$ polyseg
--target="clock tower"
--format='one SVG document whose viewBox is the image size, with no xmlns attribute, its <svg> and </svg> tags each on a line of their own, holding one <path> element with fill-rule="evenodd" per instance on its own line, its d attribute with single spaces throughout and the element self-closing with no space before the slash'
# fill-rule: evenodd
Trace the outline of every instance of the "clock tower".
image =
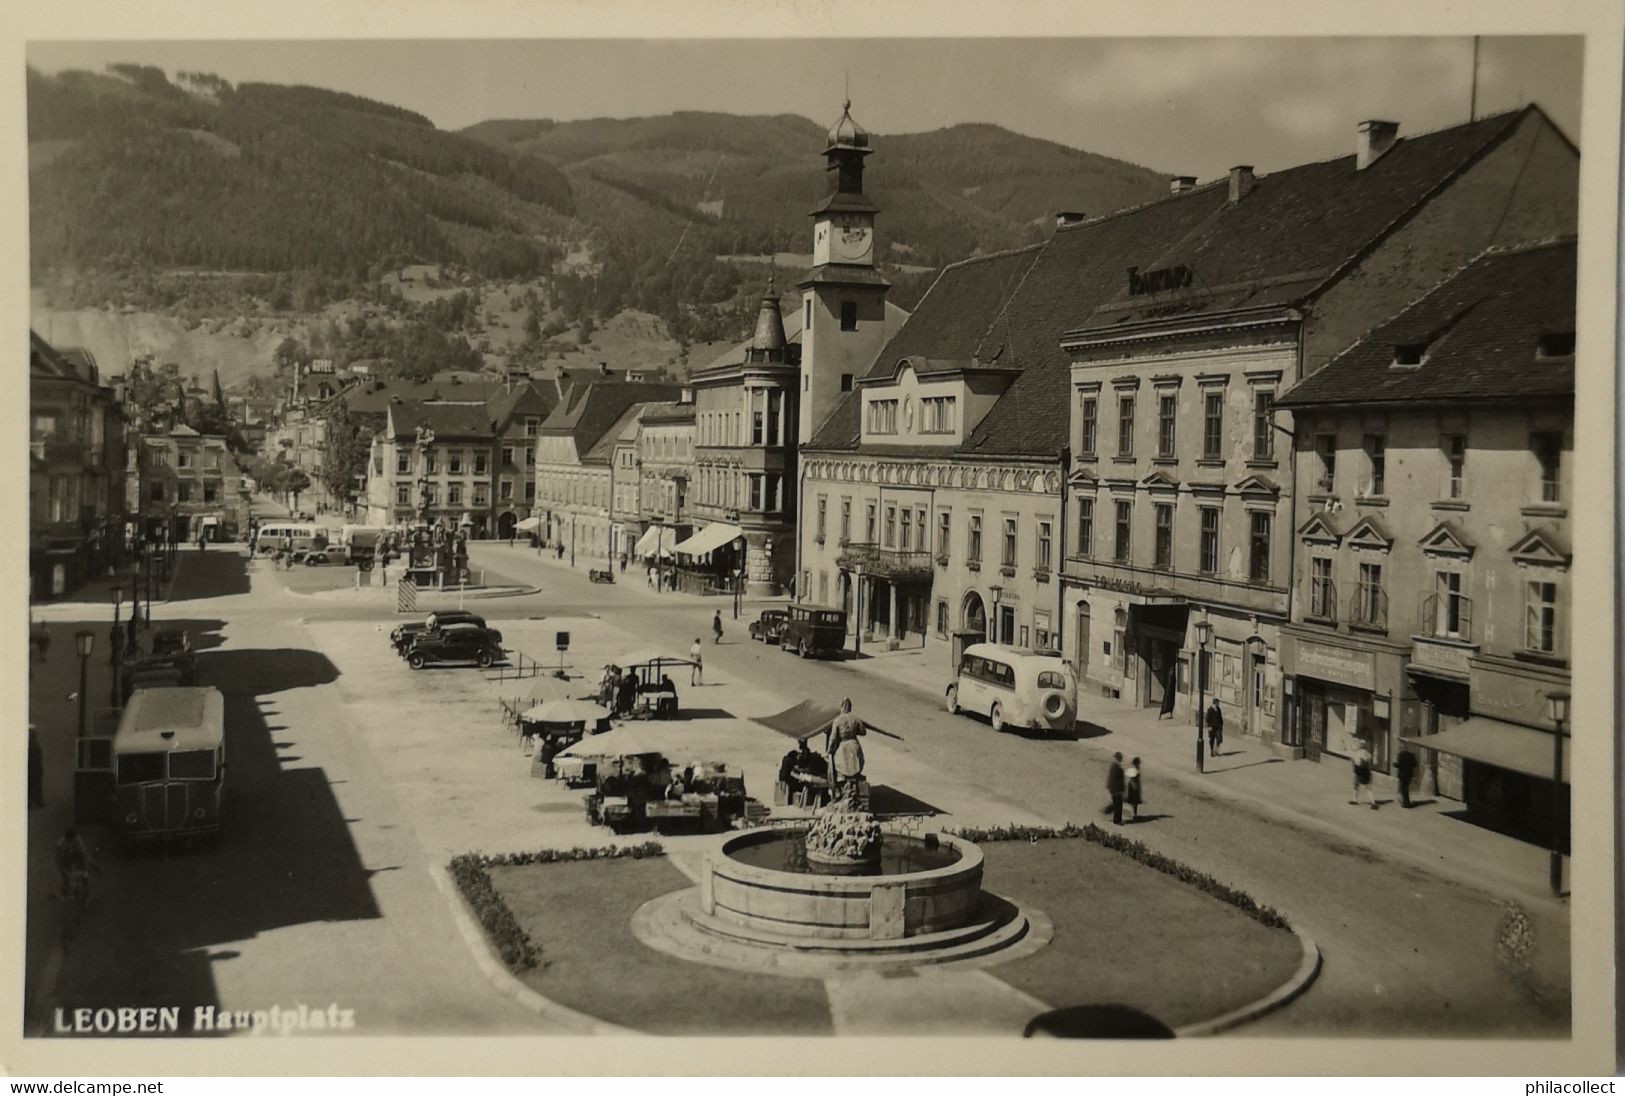
<svg viewBox="0 0 1625 1096">
<path fill-rule="evenodd" d="M 886 294 L 890 284 L 876 271 L 874 219 L 879 210 L 863 192 L 864 159 L 872 153 L 869 136 L 852 118 L 848 101 L 841 118 L 829 134 L 825 154 L 828 172 L 834 177 L 834 189 L 813 211 L 814 268 L 809 278 L 798 285 L 803 295 L 801 385 L 799 404 L 799 441 L 809 442 L 842 395 L 865 373 L 886 342 Z"/>
</svg>

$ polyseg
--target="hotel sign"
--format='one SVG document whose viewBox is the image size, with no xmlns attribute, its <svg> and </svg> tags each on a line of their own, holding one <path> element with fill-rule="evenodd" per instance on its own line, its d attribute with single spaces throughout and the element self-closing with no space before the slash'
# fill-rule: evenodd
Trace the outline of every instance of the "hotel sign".
<svg viewBox="0 0 1625 1096">
<path fill-rule="evenodd" d="M 1297 642 L 1297 664 L 1294 673 L 1373 692 L 1375 688 L 1374 662 L 1371 654 L 1302 640 Z"/>
</svg>

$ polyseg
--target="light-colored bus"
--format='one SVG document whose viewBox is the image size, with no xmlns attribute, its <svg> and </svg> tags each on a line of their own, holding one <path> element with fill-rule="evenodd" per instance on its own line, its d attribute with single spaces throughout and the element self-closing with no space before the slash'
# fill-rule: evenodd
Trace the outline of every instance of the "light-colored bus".
<svg viewBox="0 0 1625 1096">
<path fill-rule="evenodd" d="M 221 830 L 224 771 L 224 700 L 219 690 L 208 687 L 151 687 L 136 689 L 124 710 L 112 745 L 116 802 L 113 831 L 126 839 L 215 834 Z"/>
<path fill-rule="evenodd" d="M 328 530 L 323 526 L 305 522 L 273 521 L 261 525 L 257 531 L 253 551 L 259 555 L 268 555 L 279 549 L 306 550 L 326 547 L 329 541 Z"/>
<path fill-rule="evenodd" d="M 954 681 L 947 687 L 945 699 L 949 712 L 969 711 L 985 715 L 996 732 L 1012 727 L 1071 731 L 1076 720 L 1076 680 L 1069 664 L 1057 654 L 995 644 L 979 643 L 965 648 Z"/>
</svg>

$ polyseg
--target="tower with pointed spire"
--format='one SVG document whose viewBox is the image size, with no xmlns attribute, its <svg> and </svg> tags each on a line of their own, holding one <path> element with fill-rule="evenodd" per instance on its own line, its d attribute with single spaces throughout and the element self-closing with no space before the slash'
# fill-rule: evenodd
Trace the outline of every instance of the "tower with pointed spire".
<svg viewBox="0 0 1625 1096">
<path fill-rule="evenodd" d="M 851 101 L 846 100 L 841 117 L 830 130 L 825 151 L 826 169 L 835 182 L 831 191 L 809 214 L 813 220 L 814 270 L 798 287 L 803 294 L 802 351 L 798 438 L 803 445 L 811 439 L 840 398 L 867 369 L 886 341 L 886 295 L 890 285 L 875 267 L 875 219 L 879 209 L 863 191 L 865 159 L 874 152 L 869 135 L 851 116 Z"/>
</svg>

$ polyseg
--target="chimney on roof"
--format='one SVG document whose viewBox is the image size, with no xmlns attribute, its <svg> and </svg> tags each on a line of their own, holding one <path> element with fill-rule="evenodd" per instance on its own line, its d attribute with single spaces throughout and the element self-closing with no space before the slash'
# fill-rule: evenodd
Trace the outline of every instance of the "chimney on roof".
<svg viewBox="0 0 1625 1096">
<path fill-rule="evenodd" d="M 1254 167 L 1250 165 L 1239 165 L 1231 168 L 1229 174 L 1229 202 L 1233 204 L 1238 202 L 1248 194 L 1255 185 Z"/>
<path fill-rule="evenodd" d="M 1196 176 L 1174 176 L 1170 182 L 1170 193 L 1175 195 L 1185 193 L 1195 188 L 1197 180 Z"/>
<path fill-rule="evenodd" d="M 607 362 L 600 361 L 598 364 L 598 369 L 600 377 L 609 377 L 609 367 Z"/>
<path fill-rule="evenodd" d="M 1399 123 L 1391 121 L 1377 120 L 1366 120 L 1359 123 L 1357 128 L 1356 171 L 1364 170 L 1392 147 L 1396 140 Z"/>
<path fill-rule="evenodd" d="M 1082 223 L 1087 220 L 1088 214 L 1083 211 L 1059 211 L 1056 215 L 1056 227 L 1060 228 Z"/>
</svg>

